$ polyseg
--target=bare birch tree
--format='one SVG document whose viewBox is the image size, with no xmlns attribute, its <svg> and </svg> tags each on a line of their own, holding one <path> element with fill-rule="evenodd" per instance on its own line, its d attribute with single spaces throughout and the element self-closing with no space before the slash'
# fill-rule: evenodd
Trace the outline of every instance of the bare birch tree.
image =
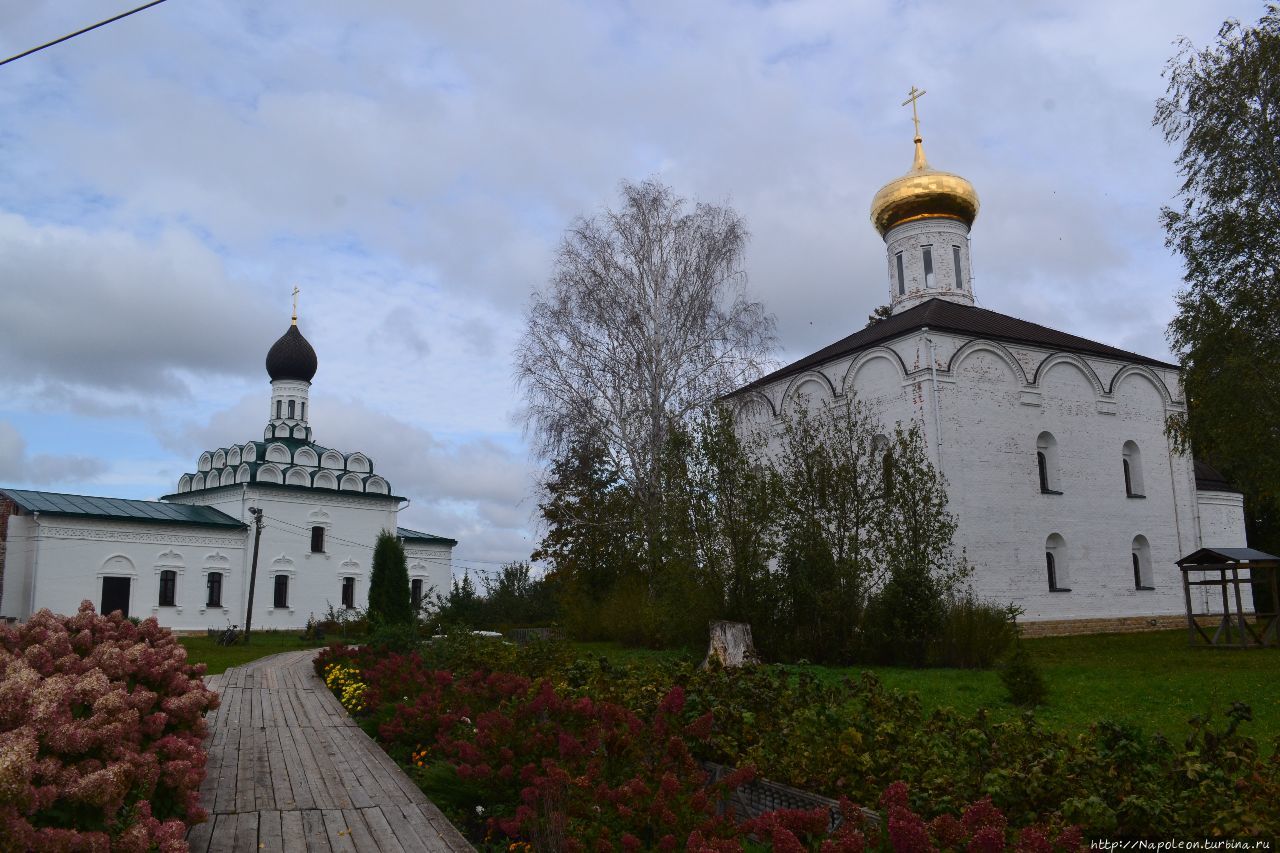
<svg viewBox="0 0 1280 853">
<path fill-rule="evenodd" d="M 747 299 L 742 261 L 748 234 L 740 217 L 729 207 L 689 202 L 656 180 L 621 184 L 621 207 L 572 222 L 559 248 L 549 289 L 534 294 L 527 313 L 527 326 L 516 353 L 516 376 L 526 399 L 526 420 L 545 459 L 558 458 L 582 435 L 601 441 L 612 463 L 635 494 L 651 541 L 657 523 L 663 450 L 671 424 L 685 421 L 721 396 L 761 375 L 774 343 L 774 321 L 761 304 Z"/>
</svg>

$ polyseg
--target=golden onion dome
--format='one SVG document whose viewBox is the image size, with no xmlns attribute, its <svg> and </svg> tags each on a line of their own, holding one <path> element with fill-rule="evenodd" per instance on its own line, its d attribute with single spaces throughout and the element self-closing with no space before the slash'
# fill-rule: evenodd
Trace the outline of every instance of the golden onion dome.
<svg viewBox="0 0 1280 853">
<path fill-rule="evenodd" d="M 973 185 L 963 177 L 931 168 L 925 158 L 921 137 L 915 137 L 915 152 L 912 168 L 904 175 L 884 185 L 875 195 L 871 204 L 871 220 L 882 236 L 898 225 L 927 218 L 947 218 L 961 221 L 971 227 L 979 209 L 979 200 Z"/>
</svg>

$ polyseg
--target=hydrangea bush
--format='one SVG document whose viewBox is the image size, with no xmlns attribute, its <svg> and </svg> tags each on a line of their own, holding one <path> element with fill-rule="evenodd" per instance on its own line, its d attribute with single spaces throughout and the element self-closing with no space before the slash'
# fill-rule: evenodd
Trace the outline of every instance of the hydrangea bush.
<svg viewBox="0 0 1280 853">
<path fill-rule="evenodd" d="M 188 665 L 185 649 L 152 618 L 136 625 L 117 614 L 101 617 L 86 600 L 74 616 L 61 616 L 44 609 L 19 627 L 0 626 L 0 850 L 67 850 L 184 851 L 186 827 L 207 817 L 198 804 L 198 791 L 205 774 L 204 713 L 218 704 L 217 696 L 202 683 L 203 665 Z"/>
</svg>

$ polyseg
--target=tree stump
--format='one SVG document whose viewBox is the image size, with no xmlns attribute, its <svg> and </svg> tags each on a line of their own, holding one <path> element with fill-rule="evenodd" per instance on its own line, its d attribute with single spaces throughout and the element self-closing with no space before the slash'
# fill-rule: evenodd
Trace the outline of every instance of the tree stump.
<svg viewBox="0 0 1280 853">
<path fill-rule="evenodd" d="M 709 649 L 701 667 L 706 669 L 714 659 L 724 668 L 733 668 L 760 663 L 760 659 L 754 647 L 750 624 L 722 621 L 710 622 L 710 638 Z"/>
</svg>

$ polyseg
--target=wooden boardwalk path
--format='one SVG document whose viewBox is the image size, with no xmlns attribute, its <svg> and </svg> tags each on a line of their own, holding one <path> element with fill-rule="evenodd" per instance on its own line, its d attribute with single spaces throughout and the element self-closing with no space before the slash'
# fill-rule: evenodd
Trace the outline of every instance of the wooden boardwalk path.
<svg viewBox="0 0 1280 853">
<path fill-rule="evenodd" d="M 210 814 L 209 821 L 192 827 L 187 836 L 193 853 L 222 853 L 226 851 L 427 851 L 443 853 L 473 849 L 423 793 L 354 721 L 313 671 L 314 650 L 273 655 L 209 678 L 209 686 L 221 695 L 221 706 L 209 714 L 207 778 L 201 789 L 201 803 Z"/>
</svg>

